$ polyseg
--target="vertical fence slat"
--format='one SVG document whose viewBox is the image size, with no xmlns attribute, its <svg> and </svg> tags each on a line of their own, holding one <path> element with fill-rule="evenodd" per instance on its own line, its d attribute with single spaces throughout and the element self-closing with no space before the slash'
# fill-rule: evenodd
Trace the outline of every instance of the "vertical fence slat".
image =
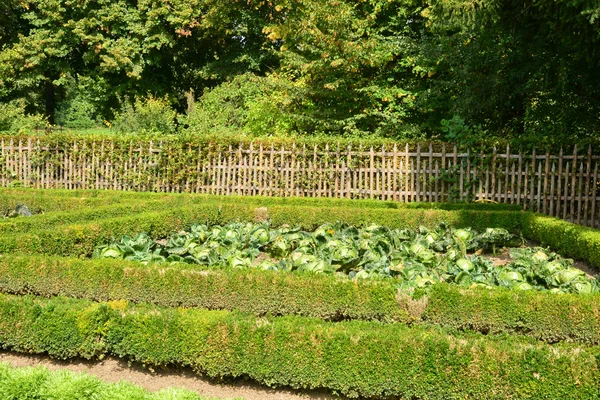
<svg viewBox="0 0 600 400">
<path fill-rule="evenodd" d="M 404 159 L 405 172 L 404 177 L 405 175 L 404 196 L 404 202 L 407 203 L 412 200 L 414 200 L 414 191 L 411 191 L 410 182 L 410 178 L 412 174 L 412 169 L 410 169 L 409 148 L 408 143 L 405 146 L 405 161 Z M 413 196 L 412 199 L 409 199 L 409 196 Z"/>
<path fill-rule="evenodd" d="M 576 204 L 576 181 L 577 175 L 576 177 L 577 171 L 577 144 L 575 144 L 573 154 L 572 168 L 571 175 L 571 187 L 570 206 L 571 204 L 570 211 L 570 215 L 569 219 L 572 223 L 575 219 L 575 214 L 577 213 Z"/>
<path fill-rule="evenodd" d="M 555 192 L 555 175 L 556 169 L 555 171 L 556 165 L 552 163 L 552 166 L 550 178 L 550 192 L 549 196 L 550 201 L 549 208 L 549 215 L 553 215 L 554 206 Z"/>
<path fill-rule="evenodd" d="M 597 192 L 598 194 L 598 172 L 599 162 L 597 161 L 595 165 L 593 177 L 593 183 L 591 201 L 592 206 L 591 207 L 591 227 L 595 228 L 600 226 L 600 221 L 597 221 L 596 216 Z"/>
<path fill-rule="evenodd" d="M 509 203 L 509 183 L 511 158 L 510 157 L 510 146 L 511 145 L 507 144 L 507 147 L 505 159 L 505 171 L 504 169 L 505 177 L 504 188 L 503 199 L 503 203 Z"/>
<path fill-rule="evenodd" d="M 570 165 L 567 161 L 566 166 L 564 191 L 564 195 L 563 212 L 562 219 L 566 220 L 567 218 L 567 212 L 568 206 L 570 203 L 568 198 L 569 188 L 568 181 L 570 173 Z"/>
<path fill-rule="evenodd" d="M 589 226 L 589 221 L 588 217 L 589 211 L 590 189 L 591 168 L 592 160 L 592 149 L 591 144 L 588 149 L 588 156 L 586 162 L 585 188 L 584 213 L 583 220 L 583 224 Z M 581 212 L 581 207 L 580 210 Z"/>
<path fill-rule="evenodd" d="M 557 192 L 556 209 L 552 211 L 551 215 L 553 216 L 560 217 L 561 206 L 562 202 L 561 200 L 562 192 L 563 170 L 563 148 L 561 147 L 558 158 L 558 164 L 557 187 Z"/>
<path fill-rule="evenodd" d="M 580 164 L 578 179 L 578 195 L 577 220 L 576 224 L 581 224 L 582 216 L 582 205 L 583 187 L 584 165 L 583 160 Z"/>
<path fill-rule="evenodd" d="M 543 213 L 546 214 L 548 210 L 548 189 L 550 169 L 550 156 L 549 152 L 546 152 L 545 165 L 544 172 L 543 195 L 543 203 L 542 207 L 543 209 Z"/>
</svg>

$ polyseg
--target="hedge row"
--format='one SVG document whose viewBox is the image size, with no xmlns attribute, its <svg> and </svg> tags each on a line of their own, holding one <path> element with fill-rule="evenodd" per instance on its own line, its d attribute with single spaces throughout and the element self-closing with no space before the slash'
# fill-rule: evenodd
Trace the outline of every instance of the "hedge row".
<svg viewBox="0 0 600 400">
<path fill-rule="evenodd" d="M 0 253 L 53 254 L 67 256 L 90 256 L 95 246 L 126 235 L 134 235 L 143 231 L 155 238 L 165 237 L 194 223 L 217 223 L 222 224 L 233 221 L 251 221 L 256 219 L 255 206 L 239 203 L 211 203 L 194 206 L 189 206 L 158 212 L 149 212 L 125 217 L 109 218 L 82 224 L 52 227 L 46 230 L 33 230 L 27 233 L 0 236 Z M 489 212 L 466 210 L 455 211 L 412 209 L 357 209 L 330 207 L 273 206 L 267 209 L 268 216 L 274 226 L 289 225 L 311 230 L 326 222 L 344 221 L 356 225 L 362 225 L 375 223 L 395 228 L 415 228 L 422 226 L 434 227 L 444 222 L 457 226 L 468 226 L 478 229 L 484 229 L 488 227 L 504 227 L 514 231 L 518 230 L 522 214 L 510 211 Z M 261 213 L 262 218 L 267 214 Z"/>
<path fill-rule="evenodd" d="M 138 386 L 122 381 L 118 383 L 105 383 L 96 377 L 81 373 L 76 373 L 66 370 L 61 370 L 52 372 L 42 367 L 15 368 L 0 362 L 0 399 L 70 400 L 206 400 L 206 398 L 188 390 L 171 388 L 152 393 Z"/>
<path fill-rule="evenodd" d="M 411 322 L 409 312 L 400 308 L 395 298 L 396 288 L 388 282 L 352 281 L 332 276 L 255 270 L 208 270 L 181 264 L 169 266 L 145 266 L 135 262 L 106 259 L 84 260 L 61 257 L 5 255 L 0 258 L 0 292 L 20 294 L 34 294 L 48 297 L 59 295 L 102 301 L 125 299 L 136 303 L 145 302 L 174 307 L 180 306 L 213 309 L 239 310 L 259 315 L 301 315 L 330 320 L 353 319 Z"/>
<path fill-rule="evenodd" d="M 23 203 L 30 201 L 36 204 L 46 201 L 50 203 L 55 202 L 59 199 L 63 202 L 73 199 L 76 203 L 84 199 L 108 199 L 121 202 L 159 200 L 168 201 L 178 201 L 189 204 L 195 204 L 207 202 L 242 202 L 246 204 L 260 206 L 285 205 L 293 206 L 371 208 L 406 208 L 452 210 L 516 211 L 521 210 L 521 206 L 510 204 L 482 203 L 427 203 L 423 202 L 403 203 L 391 201 L 368 199 L 311 198 L 307 197 L 278 197 L 222 195 L 175 193 L 134 192 L 106 190 L 76 190 L 54 189 L 0 189 L 0 194 L 4 197 L 14 198 Z M 0 201 L 0 210 L 6 207 Z"/>
<path fill-rule="evenodd" d="M 125 235 L 134 235 L 141 232 L 145 232 L 156 238 L 165 237 L 194 223 L 221 223 L 238 220 L 253 220 L 253 208 L 231 204 L 217 205 L 213 204 L 200 207 L 174 208 L 168 211 L 150 212 L 123 217 L 110 218 L 89 222 L 85 224 L 75 224 L 55 227 L 47 230 L 38 230 L 27 233 L 0 236 L 0 253 L 7 253 L 20 252 L 28 254 L 52 254 L 83 257 L 91 256 L 93 250 L 96 245 L 109 242 Z"/>
<path fill-rule="evenodd" d="M 86 209 L 122 203 L 125 199 L 116 198 L 112 199 L 105 197 L 77 197 L 57 196 L 46 194 L 47 195 L 37 193 L 33 196 L 29 195 L 14 194 L 4 189 L 0 189 L 0 218 L 13 212 L 19 204 L 25 204 L 33 214 L 38 214 L 50 212 L 66 211 Z"/>
<path fill-rule="evenodd" d="M 501 288 L 490 289 L 484 288 L 465 288 L 454 285 L 440 284 L 432 287 L 426 298 L 427 305 L 421 317 L 425 323 L 463 330 L 472 330 L 490 334 L 507 333 L 522 334 L 550 343 L 566 341 L 600 345 L 600 295 L 556 294 L 547 292 L 512 290 Z M 407 309 L 411 304 L 410 300 L 404 300 Z"/>
<path fill-rule="evenodd" d="M 57 226 L 78 223 L 83 223 L 89 221 L 96 221 L 104 219 L 126 216 L 141 213 L 169 209 L 168 203 L 156 201 L 142 201 L 118 203 L 112 205 L 72 210 L 74 211 L 57 211 L 31 217 L 27 218 L 23 217 L 0 220 L 0 235 L 8 233 L 23 233 L 35 230 L 46 230 L 51 229 Z"/>
<path fill-rule="evenodd" d="M 548 246 L 562 254 L 577 259 L 583 259 L 593 266 L 600 269 L 600 230 L 578 225 L 559 219 L 539 214 L 529 213 L 525 213 L 523 225 L 523 234 L 528 238 L 539 242 L 544 245 Z"/>
<path fill-rule="evenodd" d="M 0 292 L 16 294 L 33 294 L 49 297 L 59 295 L 102 301 L 124 299 L 135 303 L 146 302 L 164 306 L 177 306 L 213 309 L 238 310 L 258 315 L 299 315 L 337 321 L 342 319 L 373 320 L 410 324 L 423 323 L 464 330 L 473 330 L 485 333 L 512 333 L 523 334 L 548 342 L 569 341 L 600 345 L 600 295 L 557 294 L 533 291 L 516 291 L 505 289 L 468 288 L 443 284 L 432 287 L 426 297 L 419 300 L 398 293 L 395 281 L 353 281 L 332 276 L 253 270 L 209 270 L 183 265 L 146 267 L 138 263 L 118 260 L 82 260 L 54 257 L 5 255 L 0 260 Z"/>
<path fill-rule="evenodd" d="M 324 388 L 349 397 L 389 398 L 393 397 L 438 399 L 461 398 L 484 398 L 489 399 L 524 398 L 598 399 L 600 375 L 597 359 L 600 355 L 598 347 L 546 344 L 515 336 L 487 337 L 475 334 L 453 334 L 437 329 L 354 321 L 335 323 L 300 317 L 257 317 L 224 311 L 164 308 L 147 305 L 133 306 L 124 301 L 101 303 L 60 298 L 46 299 L 27 297 L 0 296 L 0 342 L 4 348 L 31 353 L 46 353 L 57 358 L 116 356 L 156 367 L 168 365 L 188 366 L 211 377 L 245 377 L 266 385 L 313 389 Z"/>
</svg>

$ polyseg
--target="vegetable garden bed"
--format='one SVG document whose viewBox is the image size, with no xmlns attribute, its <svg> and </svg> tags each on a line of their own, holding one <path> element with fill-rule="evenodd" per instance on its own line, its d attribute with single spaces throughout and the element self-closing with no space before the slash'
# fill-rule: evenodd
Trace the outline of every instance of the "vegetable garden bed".
<svg viewBox="0 0 600 400">
<path fill-rule="evenodd" d="M 2 208 L 28 202 L 41 215 L 0 220 L 0 293 L 0 346 L 16 351 L 44 353 L 61 358 L 113 355 L 155 366 L 171 364 L 193 367 L 200 373 L 216 377 L 245 377 L 267 385 L 327 389 L 347 396 L 437 398 L 598 398 L 600 343 L 600 297 L 597 280 L 574 268 L 569 256 L 587 262 L 592 269 L 600 266 L 600 232 L 509 207 L 474 205 L 399 205 L 387 202 L 314 199 L 282 199 L 118 193 L 111 208 L 109 192 L 48 192 L 21 190 L 3 190 Z M 541 248 L 524 248 L 523 239 L 538 241 Z M 502 262 L 493 259 L 504 253 Z"/>
</svg>

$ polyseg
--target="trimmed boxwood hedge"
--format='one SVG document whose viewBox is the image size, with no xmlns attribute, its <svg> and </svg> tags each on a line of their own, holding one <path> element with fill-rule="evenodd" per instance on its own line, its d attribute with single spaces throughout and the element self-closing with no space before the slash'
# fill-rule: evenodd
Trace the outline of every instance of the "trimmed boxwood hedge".
<svg viewBox="0 0 600 400">
<path fill-rule="evenodd" d="M 16 294 L 34 294 L 48 297 L 59 295 L 102 301 L 125 299 L 136 303 L 147 302 L 165 306 L 198 307 L 212 309 L 238 310 L 258 315 L 299 315 L 337 321 L 341 319 L 375 320 L 408 324 L 422 323 L 464 330 L 473 330 L 485 333 L 511 333 L 522 334 L 548 342 L 569 341 L 600 345 L 600 295 L 556 294 L 545 292 L 461 287 L 448 284 L 434 285 L 423 299 L 417 300 L 398 292 L 394 281 L 353 281 L 332 276 L 253 270 L 209 270 L 182 264 L 167 266 L 143 266 L 138 263 L 119 260 L 81 260 L 57 257 L 4 255 L 0 260 L 0 292 Z"/>
<path fill-rule="evenodd" d="M 196 204 L 208 202 L 243 202 L 250 205 L 262 206 L 283 205 L 293 206 L 328 207 L 373 208 L 394 208 L 457 210 L 512 211 L 520 211 L 522 206 L 510 204 L 484 203 L 469 203 L 465 202 L 453 203 L 440 203 L 422 202 L 402 203 L 389 200 L 328 198 L 293 197 L 246 196 L 179 193 L 162 193 L 104 190 L 76 190 L 54 189 L 12 189 L 0 188 L 0 212 L 13 210 L 17 203 L 34 204 L 43 212 L 55 211 L 55 204 L 61 204 L 64 210 L 69 210 L 64 205 L 70 201 L 75 205 L 79 204 L 82 200 L 93 201 L 101 203 L 107 199 L 114 202 L 154 201 L 159 200 L 169 202 L 184 202 L 188 204 Z M 47 203 L 45 208 L 43 203 Z"/>
<path fill-rule="evenodd" d="M 162 201 L 142 201 L 119 203 L 96 207 L 72 210 L 73 211 L 56 211 L 30 217 L 11 218 L 0 220 L 0 235 L 9 233 L 13 234 L 18 233 L 23 233 L 35 230 L 47 230 L 57 226 L 77 223 L 81 224 L 90 221 L 97 221 L 103 219 L 119 217 L 148 212 L 168 209 L 169 205 Z"/>
<path fill-rule="evenodd" d="M 577 259 L 581 259 L 586 261 L 593 266 L 600 269 L 600 230 L 574 224 L 566 221 L 536 213 L 525 213 L 522 228 L 524 236 L 530 239 L 538 241 L 543 245 L 549 246 L 553 249 L 562 254 Z"/>
<path fill-rule="evenodd" d="M 257 317 L 236 312 L 165 308 L 148 305 L 133 306 L 124 301 L 101 303 L 61 298 L 44 299 L 29 297 L 0 296 L 0 343 L 3 348 L 30 353 L 46 353 L 57 358 L 116 356 L 156 367 L 168 365 L 188 366 L 211 377 L 245 377 L 266 385 L 313 389 L 324 388 L 349 397 L 446 399 L 451 398 L 475 398 L 498 399 L 512 398 L 599 399 L 598 383 L 600 379 L 598 348 L 565 344 L 550 345 L 525 338 L 505 335 L 500 337 L 453 333 L 440 329 L 356 321 L 334 323 L 301 317 Z"/>
<path fill-rule="evenodd" d="M 137 303 L 146 302 L 164 306 L 197 307 L 211 309 L 239 310 L 259 315 L 284 315 L 295 314 L 331 320 L 352 319 L 411 322 L 413 319 L 407 311 L 400 308 L 395 298 L 396 290 L 391 282 L 354 281 L 327 275 L 305 274 L 255 270 L 210 270 L 184 264 L 155 266 L 145 266 L 135 262 L 108 259 L 84 260 L 51 256 L 30 256 L 6 255 L 0 258 L 0 292 L 20 294 L 34 294 L 48 297 L 59 295 L 102 301 L 123 299 Z"/>
<path fill-rule="evenodd" d="M 145 232 L 155 238 L 165 237 L 195 223 L 223 224 L 234 221 L 251 221 L 256 219 L 256 206 L 245 202 L 229 203 L 206 202 L 201 204 L 175 208 L 166 211 L 141 213 L 124 217 L 106 218 L 85 223 L 62 226 L 50 226 L 46 229 L 32 230 L 28 233 L 0 235 L 0 253 L 53 254 L 67 256 L 90 256 L 95 246 L 124 236 Z M 490 211 L 458 210 L 452 211 L 429 209 L 402 209 L 327 207 L 274 206 L 267 208 L 268 217 L 274 226 L 289 225 L 311 230 L 326 222 L 344 221 L 354 225 L 362 225 L 376 223 L 395 228 L 416 228 L 420 226 L 434 227 L 444 222 L 457 226 L 468 226 L 478 229 L 490 227 L 502 227 L 515 231 L 519 226 L 522 213 L 509 211 Z"/>
</svg>

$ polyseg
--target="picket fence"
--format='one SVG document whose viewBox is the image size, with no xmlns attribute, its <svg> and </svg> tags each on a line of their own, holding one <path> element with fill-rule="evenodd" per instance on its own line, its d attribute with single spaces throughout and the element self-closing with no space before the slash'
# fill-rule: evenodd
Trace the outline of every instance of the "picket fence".
<svg viewBox="0 0 600 400">
<path fill-rule="evenodd" d="M 296 196 L 381 199 L 401 202 L 484 201 L 522 205 L 523 209 L 539 212 L 591 227 L 600 228 L 600 184 L 598 180 L 599 156 L 593 154 L 591 147 L 582 151 L 577 146 L 568 154 L 562 153 L 512 152 L 510 146 L 482 155 L 459 151 L 455 146 L 443 145 L 411 148 L 397 145 L 379 148 L 352 146 L 346 148 L 314 147 L 291 145 L 278 147 L 249 144 L 230 146 L 215 152 L 191 145 L 181 150 L 181 154 L 164 154 L 161 142 L 129 143 L 127 148 L 115 151 L 115 143 L 108 140 L 90 143 L 74 141 L 72 146 L 45 147 L 34 139 L 0 139 L 0 186 L 19 186 L 39 188 L 102 189 L 167 192 L 186 192 L 231 195 Z"/>
</svg>

